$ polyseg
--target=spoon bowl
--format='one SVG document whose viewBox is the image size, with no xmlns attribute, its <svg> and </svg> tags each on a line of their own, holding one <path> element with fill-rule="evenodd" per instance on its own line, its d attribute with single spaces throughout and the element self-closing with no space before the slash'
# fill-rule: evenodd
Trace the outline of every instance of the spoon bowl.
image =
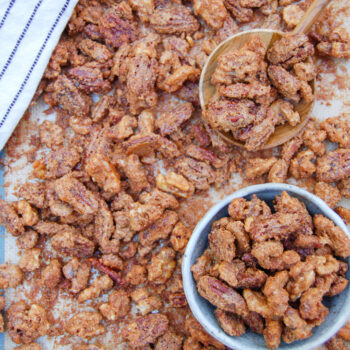
<svg viewBox="0 0 350 350">
<path fill-rule="evenodd" d="M 199 84 L 199 94 L 201 107 L 203 111 L 205 111 L 211 98 L 216 95 L 216 87 L 211 82 L 211 78 L 217 66 L 219 56 L 228 52 L 239 49 L 254 36 L 259 35 L 264 44 L 269 48 L 275 41 L 281 39 L 285 33 L 270 29 L 256 29 L 238 33 L 230 37 L 221 43 L 210 55 L 202 71 Z M 314 105 L 316 86 L 316 79 L 310 82 L 314 96 L 314 102 L 307 103 L 303 100 L 299 103 L 295 105 L 295 110 L 300 114 L 300 121 L 295 127 L 288 124 L 281 125 L 276 127 L 275 131 L 261 149 L 266 149 L 281 145 L 299 133 L 303 128 L 310 117 Z M 244 143 L 237 141 L 229 131 L 227 133 L 215 130 L 221 137 L 231 144 L 244 148 Z"/>
</svg>

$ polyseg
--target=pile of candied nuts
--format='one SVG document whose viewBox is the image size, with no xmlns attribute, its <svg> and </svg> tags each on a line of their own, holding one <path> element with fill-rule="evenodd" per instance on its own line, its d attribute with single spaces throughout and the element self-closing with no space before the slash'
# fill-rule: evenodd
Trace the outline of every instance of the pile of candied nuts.
<svg viewBox="0 0 350 350">
<path fill-rule="evenodd" d="M 38 126 L 26 117 L 6 146 L 5 171 L 17 173 L 18 168 L 11 167 L 11 161 L 25 155 L 33 171 L 18 188 L 16 202 L 0 201 L 0 223 L 16 241 L 20 257 L 18 265 L 12 260 L 0 265 L 0 289 L 6 289 L 6 298 L 0 297 L 0 327 L 21 350 L 39 350 L 40 337 L 51 336 L 57 346 L 71 346 L 72 350 L 103 350 L 119 347 L 162 350 L 225 349 L 224 345 L 209 335 L 194 318 L 187 303 L 182 284 L 181 260 L 194 226 L 211 204 L 207 192 L 214 190 L 232 191 L 233 174 L 242 176 L 244 186 L 258 182 L 295 182 L 313 191 L 350 223 L 350 210 L 340 206 L 340 198 L 350 198 L 350 119 L 339 115 L 320 123 L 310 119 L 302 133 L 271 153 L 256 153 L 239 150 L 224 141 L 202 117 L 198 93 L 198 83 L 201 71 L 210 54 L 220 43 L 248 26 L 281 30 L 292 29 L 309 4 L 287 0 L 195 0 L 191 1 L 149 0 L 79 0 L 53 54 L 31 104 L 35 104 L 40 95 L 49 107 L 45 112 L 50 117 Z M 316 24 L 310 33 L 316 54 L 326 56 L 328 68 L 329 57 L 350 58 L 350 38 L 330 6 L 325 10 L 326 18 Z M 335 350 L 342 338 L 350 340 L 349 325 L 327 344 L 328 349 Z M 67 311 L 60 306 L 67 301 L 73 306 Z M 325 149 L 328 142 L 334 143 L 330 151 Z M 23 155 L 24 142 L 30 149 Z"/>
<path fill-rule="evenodd" d="M 295 104 L 300 102 L 311 103 L 314 97 L 310 82 L 316 77 L 316 69 L 312 61 L 314 53 L 314 47 L 306 35 L 299 34 L 297 35 L 287 35 L 277 41 L 268 49 L 259 35 L 252 36 L 239 50 L 231 50 L 219 56 L 217 66 L 211 78 L 211 83 L 216 86 L 217 93 L 211 99 L 204 117 L 213 128 L 225 132 L 232 132 L 233 137 L 244 144 L 247 150 L 254 151 L 261 149 L 275 130 L 276 126 L 288 123 L 292 126 L 296 126 L 300 121 L 300 115 L 295 109 Z"/>
<path fill-rule="evenodd" d="M 228 208 L 229 217 L 224 217 L 215 222 L 208 237 L 209 246 L 193 265 L 192 270 L 200 294 L 217 308 L 214 312 L 219 324 L 228 335 L 237 336 L 244 334 L 248 326 L 252 332 L 263 334 L 268 348 L 274 349 L 278 348 L 282 337 L 285 342 L 289 343 L 310 337 L 314 327 L 322 324 L 330 311 L 322 302 L 324 297 L 331 297 L 339 294 L 348 286 L 348 280 L 344 277 L 348 267 L 347 263 L 339 259 L 350 256 L 350 240 L 342 229 L 334 225 L 332 221 L 320 214 L 311 217 L 304 204 L 284 191 L 274 199 L 274 213 L 267 204 L 254 195 L 250 201 L 243 198 L 233 199 Z"/>
</svg>

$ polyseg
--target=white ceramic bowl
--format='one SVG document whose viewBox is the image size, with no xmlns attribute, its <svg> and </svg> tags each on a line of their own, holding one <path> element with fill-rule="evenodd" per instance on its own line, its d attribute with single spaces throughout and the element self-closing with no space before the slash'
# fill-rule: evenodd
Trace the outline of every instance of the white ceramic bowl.
<svg viewBox="0 0 350 350">
<path fill-rule="evenodd" d="M 249 200 L 254 193 L 261 199 L 265 201 L 269 204 L 273 201 L 276 195 L 280 195 L 282 191 L 287 191 L 290 195 L 295 197 L 304 203 L 311 214 L 322 214 L 330 219 L 337 225 L 343 229 L 350 238 L 349 232 L 343 221 L 326 203 L 316 196 L 307 191 L 295 186 L 286 184 L 275 184 L 271 183 L 251 186 L 240 190 L 232 194 L 221 201 L 210 209 L 197 225 L 189 241 L 183 258 L 182 271 L 184 290 L 189 305 L 193 314 L 209 334 L 228 347 L 237 350 L 258 350 L 267 349 L 263 336 L 249 331 L 241 337 L 233 337 L 226 334 L 218 324 L 213 312 L 215 308 L 206 300 L 199 295 L 196 285 L 191 272 L 191 267 L 208 246 L 208 234 L 210 233 L 213 222 L 225 216 L 228 216 L 227 208 L 232 199 L 242 197 Z M 288 344 L 281 342 L 279 349 L 309 350 L 318 347 L 330 338 L 344 325 L 350 314 L 350 290 L 349 285 L 340 295 L 324 300 L 324 304 L 329 308 L 329 313 L 324 323 L 320 326 L 313 329 L 313 334 L 310 338 Z M 345 277 L 350 278 L 350 271 L 348 271 Z M 350 257 L 346 261 L 350 264 Z"/>
</svg>

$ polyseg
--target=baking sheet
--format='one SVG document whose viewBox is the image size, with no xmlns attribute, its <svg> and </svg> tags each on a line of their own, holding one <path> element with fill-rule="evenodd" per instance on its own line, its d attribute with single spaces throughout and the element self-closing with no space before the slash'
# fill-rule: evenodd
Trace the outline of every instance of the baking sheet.
<svg viewBox="0 0 350 350">
<path fill-rule="evenodd" d="M 23 119 L 17 129 L 8 149 L 5 171 L 0 166 L 0 185 L 5 185 L 5 187 L 0 186 L 0 197 L 11 201 L 16 199 L 14 192 L 16 188 L 27 180 L 27 177 L 31 170 L 31 165 L 28 161 L 28 156 L 31 150 L 30 139 L 38 136 L 37 124 L 46 119 L 54 120 L 55 116 L 54 113 L 48 116 L 42 112 L 49 107 L 39 100 L 39 103 L 31 109 L 30 114 Z M 329 117 L 337 116 L 342 114 L 350 118 L 350 61 L 332 59 L 322 64 L 323 70 L 320 76 L 317 86 L 319 93 L 319 99 L 317 100 L 312 114 L 316 119 L 321 121 Z M 19 259 L 18 252 L 15 242 L 15 238 L 10 235 L 5 233 L 2 227 L 0 227 L 0 258 L 1 262 L 6 261 L 13 263 L 17 263 Z M 211 189 L 209 193 L 208 204 L 216 202 L 226 195 L 236 190 L 242 186 L 242 180 L 238 174 L 232 177 L 230 184 L 219 190 Z M 50 339 L 43 337 L 37 341 L 41 345 L 43 350 L 53 350 L 70 349 L 70 347 L 55 343 L 54 339 Z M 6 290 L 6 306 L 24 296 L 23 293 L 15 293 L 12 289 Z M 1 333 L 0 338 L 0 350 L 7 350 L 11 349 L 15 346 L 6 333 L 5 338 Z M 58 305 L 57 309 L 69 307 L 63 299 Z M 350 200 L 342 200 L 341 205 L 350 209 Z M 109 345 L 107 340 L 107 349 L 116 349 L 115 345 Z M 79 309 L 89 309 L 89 305 L 81 305 Z M 119 345 L 117 349 L 126 349 L 126 345 Z M 294 179 L 290 179 L 290 183 L 295 183 Z M 333 147 L 330 143 L 327 148 Z M 341 4 L 341 0 L 336 1 Z M 350 23 L 346 24 L 350 27 Z"/>
</svg>

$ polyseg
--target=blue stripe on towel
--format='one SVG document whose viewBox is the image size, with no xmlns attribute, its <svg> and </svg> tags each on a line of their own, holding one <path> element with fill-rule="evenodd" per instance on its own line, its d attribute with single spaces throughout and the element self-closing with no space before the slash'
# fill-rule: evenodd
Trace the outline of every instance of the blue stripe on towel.
<svg viewBox="0 0 350 350">
<path fill-rule="evenodd" d="M 15 0 L 11 0 L 8 7 L 5 12 L 3 18 L 1 20 L 0 25 L 0 29 L 2 28 L 9 14 L 11 9 L 15 3 Z"/>
<path fill-rule="evenodd" d="M 10 65 L 18 49 L 28 30 L 37 12 L 41 5 L 43 0 L 39 0 L 39 1 L 36 5 L 31 15 L 22 32 L 15 45 L 0 74 L 0 80 L 1 80 L 5 73 L 7 69 Z"/>
<path fill-rule="evenodd" d="M 5 230 L 3 226 L 0 226 L 0 263 L 4 263 L 5 242 Z M 2 166 L 0 164 L 0 198 L 4 200 L 4 186 L 3 188 L 4 182 L 4 170 Z M 0 349 L 3 350 L 5 349 L 4 344 L 4 333 L 0 333 Z M 5 159 L 5 151 L 1 151 L 3 152 L 0 152 L 0 161 Z"/>
<path fill-rule="evenodd" d="M 0 127 L 2 127 L 3 126 L 13 107 L 17 101 L 27 83 L 42 54 L 52 34 L 60 20 L 62 16 L 66 10 L 69 4 L 70 0 L 66 0 L 66 1 L 49 32 L 46 38 L 35 59 L 30 69 L 20 87 L 13 100 L 7 110 L 3 118 L 0 122 Z"/>
</svg>

